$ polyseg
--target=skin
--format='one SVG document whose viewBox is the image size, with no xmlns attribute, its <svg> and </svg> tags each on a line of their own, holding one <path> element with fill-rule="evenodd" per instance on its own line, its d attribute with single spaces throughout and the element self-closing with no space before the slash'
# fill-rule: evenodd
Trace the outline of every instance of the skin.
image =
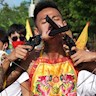
<svg viewBox="0 0 96 96">
<path fill-rule="evenodd" d="M 38 13 L 36 20 L 36 27 L 37 27 L 35 31 L 35 33 L 42 34 L 42 36 L 41 36 L 44 41 L 46 42 L 45 47 L 45 49 L 48 49 L 45 51 L 46 55 L 43 55 L 47 57 L 45 58 L 56 59 L 60 57 L 62 57 L 66 54 L 64 54 L 63 46 L 61 42 L 62 42 L 61 35 L 57 35 L 53 37 L 51 37 L 48 35 L 50 31 L 50 24 L 46 22 L 45 16 L 46 18 L 47 14 L 58 26 L 64 26 L 64 21 L 63 23 L 62 17 L 58 10 L 57 10 L 53 8 L 46 8 L 44 9 Z"/>
<path fill-rule="evenodd" d="M 3 46 L 3 44 L 0 40 L 0 50 L 2 50 Z"/>
<path fill-rule="evenodd" d="M 8 43 L 7 42 L 3 43 L 4 42 L 0 41 L 0 50 L 4 50 L 3 51 L 7 49 L 8 45 Z"/>
<path fill-rule="evenodd" d="M 25 49 L 30 49 L 31 51 L 32 47 L 33 46 L 23 45 L 18 45 L 11 53 L 10 55 L 9 53 L 9 56 L 7 58 L 12 61 L 14 61 L 18 59 L 19 58 L 23 60 L 26 60 L 28 54 L 28 50 Z M 20 84 L 22 85 L 20 85 L 22 92 L 22 96 L 30 96 L 30 91 L 28 91 L 29 87 L 29 83 L 30 82 L 26 81 Z M 21 73 L 21 68 L 18 68 L 14 71 L 16 72 L 10 73 L 14 75 L 8 77 L 7 82 L 8 80 L 11 81 L 11 84 L 13 79 L 14 81 L 15 77 L 19 76 L 22 72 Z M 11 34 L 10 40 L 12 41 L 12 39 L 11 38 L 15 36 L 19 37 L 20 36 L 19 34 L 15 32 L 15 34 Z M 21 41 L 20 40 L 18 37 L 17 41 Z M 21 64 L 21 66 L 22 66 L 22 65 Z M 26 87 L 26 88 L 25 89 L 25 87 Z M 26 89 L 27 89 L 27 90 L 26 91 Z"/>
<path fill-rule="evenodd" d="M 35 34 L 41 34 L 42 40 L 43 40 L 45 45 L 44 47 L 44 51 L 42 55 L 42 57 L 46 58 L 53 61 L 58 60 L 60 58 L 62 58 L 66 56 L 65 53 L 64 48 L 63 50 L 62 38 L 62 34 L 58 34 L 55 36 L 49 36 L 50 28 L 50 24 L 46 22 L 45 16 L 46 18 L 47 14 L 58 26 L 64 26 L 64 23 L 61 15 L 58 10 L 57 10 L 53 8 L 46 8 L 42 10 L 38 13 L 36 20 L 36 23 Z"/>
<path fill-rule="evenodd" d="M 1 65 L 3 65 L 4 73 L 5 75 L 9 67 L 11 62 L 13 62 L 19 58 L 22 60 L 25 60 L 26 59 L 29 52 L 27 52 L 29 51 L 25 49 L 30 49 L 31 51 L 32 47 L 33 46 L 25 45 L 19 45 L 14 49 L 13 50 L 9 55 L 8 54 L 4 60 L 3 64 Z M 23 70 L 21 68 L 17 67 L 14 71 L 13 70 L 9 76 L 7 76 L 7 81 L 6 79 L 7 85 L 5 86 L 9 86 L 11 84 L 19 77 Z M 21 84 L 21 85 L 22 95 L 25 96 L 29 96 L 30 94 L 30 92 L 28 91 L 27 92 L 25 88 L 25 91 L 23 86 L 22 88 L 22 86 L 28 85 L 26 86 L 27 90 L 29 88 L 28 84 L 29 86 L 29 82 L 27 81 L 26 81 Z M 10 40 L 11 39 L 11 41 L 13 40 L 11 38 L 14 37 L 15 36 L 19 36 L 19 34 L 17 33 L 13 34 L 11 36 Z M 18 42 L 20 40 L 18 37 Z M 22 68 L 23 63 L 21 66 Z M 26 92 L 26 95 L 25 93 Z"/>
<path fill-rule="evenodd" d="M 45 54 L 43 54 L 44 57 L 49 58 L 54 60 L 62 57 L 65 56 L 65 52 L 64 52 L 62 43 L 60 42 L 62 42 L 61 35 L 56 35 L 55 37 L 51 37 L 48 35 L 50 31 L 50 27 L 49 23 L 46 22 L 45 17 L 48 15 L 57 25 L 62 27 L 62 26 L 66 25 L 66 22 L 63 22 L 62 16 L 61 15 L 58 10 L 57 10 L 53 8 L 46 8 L 44 9 L 38 13 L 36 21 L 36 25 L 37 25 L 35 29 L 35 31 L 34 29 L 36 35 L 38 34 L 42 34 L 42 36 L 41 36 L 44 41 L 46 42 L 45 49 L 49 49 L 47 50 L 45 50 Z M 29 55 L 27 60 L 28 51 L 25 49 L 32 49 L 32 46 L 24 45 L 20 45 L 14 49 L 11 53 L 11 54 L 8 55 L 7 58 L 8 63 L 6 67 L 5 65 L 5 73 L 9 66 L 9 62 L 12 61 L 14 61 L 19 58 L 24 60 L 24 62 L 22 61 L 23 63 L 20 65 L 24 68 L 27 69 L 26 66 L 29 62 L 27 61 L 31 61 L 30 64 L 28 71 L 30 74 L 30 68 L 33 62 L 32 61 L 32 56 Z M 13 81 L 13 78 L 18 75 L 19 77 L 20 73 L 20 68 L 17 68 L 19 69 L 15 72 L 13 74 L 14 77 L 12 78 L 12 75 L 9 79 L 10 82 L 11 78 Z M 23 92 L 23 96 L 25 96 L 25 92 L 27 87 L 28 88 L 29 86 L 25 86 L 26 87 L 25 89 L 25 91 L 21 91 Z M 25 85 L 29 83 L 27 82 L 25 83 L 23 84 Z M 69 33 L 71 32 L 67 32 L 65 33 Z M 22 90 L 24 90 L 24 87 L 23 88 Z M 28 96 L 28 94 L 26 95 L 27 96 Z M 29 59 L 31 60 L 28 60 Z M 17 75 L 16 74 L 17 72 Z"/>
<path fill-rule="evenodd" d="M 20 37 L 20 34 L 19 35 L 16 31 L 13 35 L 12 33 L 11 36 L 9 38 L 10 42 L 12 42 L 12 38 L 16 36 L 19 37 Z M 21 41 L 20 40 L 18 37 L 17 41 Z M 21 34 L 23 37 L 24 35 Z"/>
<path fill-rule="evenodd" d="M 10 54 L 6 56 L 5 62 L 8 62 L 8 64 L 4 63 L 3 66 L 4 70 L 5 68 L 4 72 L 6 73 L 7 69 L 9 68 L 10 62 L 12 62 L 18 59 L 19 58 L 23 60 L 25 60 L 28 54 L 28 50 L 25 49 L 30 49 L 31 51 L 32 47 L 33 46 L 25 45 L 19 45 L 14 49 L 13 50 Z M 12 43 L 12 39 L 11 38 L 15 36 L 21 36 L 19 34 L 15 32 L 15 34 L 11 34 L 10 40 Z M 20 41 L 19 37 L 17 40 Z"/>
<path fill-rule="evenodd" d="M 60 42 L 62 42 L 61 35 L 59 34 L 54 37 L 51 37 L 48 35 L 50 31 L 50 27 L 49 23 L 46 22 L 45 18 L 47 15 L 59 26 L 64 26 L 65 24 L 62 19 L 62 17 L 60 13 L 58 12 L 59 11 L 53 8 L 46 8 L 44 9 L 38 13 L 36 20 L 36 26 L 35 31 L 34 29 L 36 35 L 39 34 L 41 34 L 42 39 L 46 42 L 45 47 L 45 54 L 43 54 L 44 57 L 54 60 L 65 56 L 65 54 L 62 43 Z M 31 49 L 32 49 L 32 47 L 27 45 L 19 45 L 18 47 L 13 50 L 11 54 L 7 56 L 8 60 L 13 61 L 19 58 L 24 60 L 24 61 L 24 63 L 23 63 L 22 64 L 24 68 L 24 64 L 25 63 L 28 64 L 28 60 L 29 59 L 32 61 L 32 56 L 29 55 L 28 57 L 30 58 L 27 59 L 27 58 L 28 52 L 26 49 L 26 48 Z M 25 93 L 26 91 L 25 87 L 26 88 L 30 87 L 29 86 L 25 86 L 27 84 L 28 84 L 27 80 L 25 84 L 24 82 L 24 86 L 22 89 L 23 90 L 25 90 L 25 91 L 23 91 L 25 95 Z M 71 56 L 71 57 L 75 63 L 76 58 L 75 60 L 74 57 L 74 56 Z M 10 66 L 6 66 L 7 68 L 4 68 L 7 70 L 8 68 Z M 32 62 L 30 62 L 30 63 L 32 66 Z M 30 70 L 27 71 L 30 73 Z M 24 96 L 28 96 L 28 94 L 26 93 L 27 95 Z M 29 70 L 30 68 L 31 66 L 29 66 Z M 26 61 L 25 60 L 26 58 L 27 60 Z"/>
<path fill-rule="evenodd" d="M 76 49 L 74 46 L 73 50 L 76 50 L 76 53 L 71 56 L 71 57 L 74 62 L 75 67 L 76 66 L 81 63 L 84 62 L 89 62 L 96 61 L 96 52 L 92 52 L 84 50 L 82 50 Z"/>
<path fill-rule="evenodd" d="M 62 17 L 60 13 L 58 12 L 59 11 L 53 8 L 46 8 L 44 9 L 38 13 L 36 20 L 35 24 L 36 23 L 35 33 L 37 34 L 41 34 L 42 39 L 46 42 L 45 45 L 45 50 L 44 50 L 46 55 L 43 54 L 44 57 L 49 58 L 53 60 L 58 58 L 61 57 L 65 56 L 64 48 L 61 46 L 64 46 L 60 43 L 62 42 L 61 38 L 62 34 L 57 34 L 56 36 L 52 37 L 51 37 L 48 35 L 50 31 L 50 24 L 46 22 L 45 16 L 46 18 L 47 14 L 58 26 L 62 26 L 66 25 L 62 19 Z M 93 68 L 96 68 L 96 62 L 88 62 L 82 61 L 85 62 L 85 63 L 80 64 L 81 60 L 79 63 L 78 60 L 77 59 L 73 59 L 74 57 L 74 56 L 71 56 L 71 57 L 73 60 L 75 64 L 74 64 L 79 71 L 82 70 L 86 70 L 91 72 L 95 69 Z M 77 53 L 78 52 L 79 52 L 79 51 L 75 49 Z M 77 58 L 77 56 L 76 54 L 75 58 Z M 81 66 L 76 66 L 79 64 Z M 78 54 L 81 54 L 81 52 L 79 53 Z M 95 58 L 94 55 L 93 58 Z M 75 62 L 76 60 L 78 61 L 76 62 Z M 92 65 L 92 66 L 90 65 L 91 63 Z"/>
<path fill-rule="evenodd" d="M 2 88 L 4 76 L 3 67 L 0 63 L 0 90 L 2 90 L 3 86 Z M 2 49 L 2 51 L 6 50 L 7 46 L 8 48 L 8 43 L 7 42 L 3 43 L 4 42 L 0 41 L 0 52 Z"/>
<path fill-rule="evenodd" d="M 50 26 L 49 23 L 47 23 L 45 18 L 46 18 L 47 14 L 59 27 L 66 26 L 66 22 L 62 20 L 62 17 L 61 14 L 59 13 L 59 11 L 53 8 L 46 8 L 42 10 L 43 11 L 43 14 L 41 13 L 41 11 L 38 13 L 38 15 L 37 15 L 37 19 L 36 19 L 36 26 L 37 26 L 37 30 L 35 29 L 38 32 L 34 34 L 41 34 L 41 33 L 44 33 L 42 34 L 42 39 L 46 39 L 49 38 L 48 34 L 49 34 L 50 31 Z M 67 32 L 70 36 L 72 36 L 71 32 L 70 32 L 70 30 Z M 45 36 L 47 32 L 47 37 Z M 46 13 L 46 10 L 48 13 Z M 49 10 L 51 11 L 49 12 Z M 41 17 L 39 17 L 41 15 Z M 49 9 L 52 9 L 52 10 Z M 45 31 L 45 32 L 42 32 Z M 53 15 L 53 14 L 55 14 Z M 43 29 L 45 29 L 43 30 Z M 53 10 L 53 11 L 52 10 Z M 56 13 L 57 12 L 57 13 Z M 46 29 L 45 28 L 46 28 Z"/>
<path fill-rule="evenodd" d="M 32 96 L 32 94 L 29 88 L 29 81 L 28 80 L 24 82 L 21 84 L 22 95 L 25 96 Z"/>
</svg>

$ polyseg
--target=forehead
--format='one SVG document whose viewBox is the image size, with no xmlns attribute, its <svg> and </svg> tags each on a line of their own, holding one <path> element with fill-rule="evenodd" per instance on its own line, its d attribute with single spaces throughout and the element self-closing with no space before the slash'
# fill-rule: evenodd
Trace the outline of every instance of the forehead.
<svg viewBox="0 0 96 96">
<path fill-rule="evenodd" d="M 37 20 L 40 20 L 46 18 L 47 15 L 51 17 L 56 16 L 61 16 L 60 12 L 57 10 L 58 9 L 47 7 L 49 8 L 46 8 L 40 11 L 37 16 Z"/>
<path fill-rule="evenodd" d="M 10 37 L 23 35 L 24 37 L 24 34 L 23 33 L 13 32 L 15 33 L 11 33 Z"/>
<path fill-rule="evenodd" d="M 12 33 L 10 37 L 19 36 L 20 34 L 16 32 L 14 33 Z"/>
</svg>

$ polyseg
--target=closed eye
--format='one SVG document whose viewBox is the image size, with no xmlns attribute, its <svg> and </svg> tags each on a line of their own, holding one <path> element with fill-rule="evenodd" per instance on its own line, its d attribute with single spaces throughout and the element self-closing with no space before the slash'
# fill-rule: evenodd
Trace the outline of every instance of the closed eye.
<svg viewBox="0 0 96 96">
<path fill-rule="evenodd" d="M 43 24 L 47 23 L 46 20 L 47 19 L 43 19 L 41 22 L 41 24 Z"/>
<path fill-rule="evenodd" d="M 54 18 L 54 21 L 59 21 L 61 19 L 59 18 Z"/>
<path fill-rule="evenodd" d="M 45 24 L 47 22 L 45 21 L 46 22 L 41 22 L 41 24 Z"/>
</svg>

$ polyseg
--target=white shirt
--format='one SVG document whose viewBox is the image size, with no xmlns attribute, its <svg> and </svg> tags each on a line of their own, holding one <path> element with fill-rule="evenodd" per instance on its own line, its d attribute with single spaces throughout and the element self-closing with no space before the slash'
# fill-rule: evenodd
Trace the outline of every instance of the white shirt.
<svg viewBox="0 0 96 96">
<path fill-rule="evenodd" d="M 77 89 L 77 96 L 95 96 L 96 92 L 96 75 L 95 75 L 88 71 L 84 70 L 83 70 L 79 72 L 78 76 Z"/>
<path fill-rule="evenodd" d="M 95 96 L 96 92 L 96 75 L 92 74 L 92 73 L 85 70 L 81 70 L 83 71 L 80 71 L 78 75 L 77 88 L 77 96 Z M 4 90 L 0 93 L 0 96 L 21 96 L 21 89 L 20 84 L 25 81 L 29 79 L 29 77 L 27 73 L 28 72 L 25 72 L 21 74 L 21 76 L 16 80 L 18 81 L 16 81 L 12 84 L 9 86 Z M 0 55 L 3 55 L 1 53 L 5 52 L 3 51 L 4 52 L 0 52 Z"/>
<path fill-rule="evenodd" d="M 22 93 L 21 90 L 20 84 L 29 79 L 29 76 L 27 72 L 25 72 L 21 74 L 17 80 L 5 89 L 0 93 L 0 96 L 21 96 Z M 0 50 L 0 66 L 2 63 L 2 55 L 7 53 L 5 52 Z"/>
<path fill-rule="evenodd" d="M 20 84 L 29 79 L 29 76 L 27 72 L 23 72 L 25 73 L 22 73 L 18 79 L 13 83 L 5 89 L 0 93 L 0 96 L 21 96 L 22 93 L 21 90 Z"/>
</svg>

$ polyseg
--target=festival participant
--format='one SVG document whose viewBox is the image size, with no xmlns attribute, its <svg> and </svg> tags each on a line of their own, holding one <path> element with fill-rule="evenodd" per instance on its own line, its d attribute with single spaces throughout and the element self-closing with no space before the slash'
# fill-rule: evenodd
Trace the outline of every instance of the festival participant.
<svg viewBox="0 0 96 96">
<path fill-rule="evenodd" d="M 94 75 L 91 73 L 93 76 L 88 79 L 82 86 L 80 86 L 80 82 L 81 84 L 85 78 L 86 80 L 86 76 L 81 80 L 80 78 L 82 77 L 79 75 L 83 74 L 80 72 L 77 79 L 77 73 L 70 58 L 66 57 L 65 53 L 63 49 L 62 39 L 62 35 L 60 34 L 58 34 L 54 36 L 49 36 L 50 31 L 51 33 L 52 27 L 46 20 L 46 16 L 48 16 L 60 27 L 64 26 L 65 24 L 62 19 L 62 17 L 61 13 L 57 7 L 53 2 L 49 1 L 40 1 L 36 6 L 34 12 L 34 20 L 36 28 L 35 31 L 36 34 L 41 34 L 41 37 L 44 42 L 44 47 L 43 52 L 41 57 L 37 58 L 38 59 L 34 62 L 33 63 L 31 67 L 32 67 L 30 73 L 31 91 L 33 92 L 33 96 L 37 95 L 46 96 L 51 96 L 55 95 L 62 96 L 60 95 L 69 96 L 85 96 L 89 94 L 92 94 L 92 95 L 93 96 L 96 94 L 96 89 L 94 85 L 96 82 L 96 80 L 92 83 L 89 82 L 93 80 L 95 75 Z M 83 95 L 82 91 L 84 87 L 85 88 L 84 93 Z M 87 75 L 87 77 L 89 73 L 90 72 L 86 71 L 88 73 Z M 89 86 L 92 86 L 92 90 L 90 90 L 91 87 Z M 75 85 L 79 84 L 78 85 L 78 86 Z M 78 82 L 77 80 L 78 78 Z M 88 88 L 87 86 L 88 84 Z M 93 84 L 93 87 L 92 85 Z"/>
<path fill-rule="evenodd" d="M 35 60 L 34 62 L 32 58 L 36 55 L 30 54 L 28 55 L 30 56 L 25 60 L 28 61 L 29 61 L 29 57 L 31 59 L 30 67 L 31 71 L 30 70 L 28 71 L 30 75 L 30 81 L 32 96 L 51 96 L 56 95 L 60 96 L 62 95 L 69 96 L 67 95 L 76 96 L 77 91 L 77 73 L 74 67 L 71 59 L 67 57 L 66 57 L 65 53 L 63 49 L 62 39 L 62 35 L 60 34 L 55 35 L 57 36 L 49 36 L 49 34 L 51 30 L 52 26 L 47 22 L 46 23 L 46 19 L 45 19 L 47 15 L 60 27 L 64 26 L 64 22 L 63 22 L 61 14 L 56 5 L 50 1 L 46 1 L 44 2 L 40 2 L 35 9 L 34 17 L 35 25 L 36 25 L 35 34 L 41 34 L 41 37 L 44 42 L 45 45 L 44 48 L 43 52 L 40 58 L 35 57 L 36 62 Z M 19 53 L 23 54 L 23 56 L 21 55 L 17 56 L 18 55 L 14 55 L 14 57 L 12 56 L 13 55 L 9 56 L 8 60 L 14 60 L 14 58 L 16 59 L 20 56 L 20 58 L 25 59 L 26 56 L 24 56 L 26 52 L 25 53 L 26 48 L 30 48 L 28 47 L 29 46 L 25 47 L 27 45 L 21 45 L 21 46 L 17 47 L 19 51 L 22 49 L 23 49 L 23 51 Z M 17 52 L 13 53 L 16 54 L 17 54 Z M 25 61 L 26 65 L 28 62 L 26 63 Z M 22 46 L 24 47 L 20 47 Z M 23 53 L 24 51 L 24 55 Z M 80 96 L 82 96 L 81 94 Z M 24 63 L 23 64 L 24 66 Z M 82 91 L 81 92 L 82 94 Z"/>
<path fill-rule="evenodd" d="M 56 96 L 54 95 L 62 96 L 60 95 L 69 96 L 76 96 L 76 91 L 77 77 L 77 73 L 75 69 L 74 68 L 72 61 L 68 57 L 67 58 L 63 49 L 62 38 L 62 36 L 58 34 L 55 36 L 49 36 L 50 30 L 51 32 L 52 26 L 46 21 L 46 17 L 47 15 L 59 26 L 64 26 L 64 24 L 61 13 L 60 12 L 56 5 L 52 2 L 48 1 L 44 1 L 37 4 L 34 11 L 34 19 L 36 27 L 35 29 L 35 33 L 37 34 L 41 34 L 41 37 L 44 42 L 44 47 L 43 52 L 41 57 L 37 58 L 38 59 L 34 62 L 30 72 L 30 73 L 31 91 L 33 92 L 33 96 L 37 96 L 35 95 L 42 96 Z"/>
<path fill-rule="evenodd" d="M 6 51 L 6 50 L 8 47 L 9 42 L 8 38 L 4 29 L 0 28 L 0 50 L 2 50 Z"/>
</svg>

